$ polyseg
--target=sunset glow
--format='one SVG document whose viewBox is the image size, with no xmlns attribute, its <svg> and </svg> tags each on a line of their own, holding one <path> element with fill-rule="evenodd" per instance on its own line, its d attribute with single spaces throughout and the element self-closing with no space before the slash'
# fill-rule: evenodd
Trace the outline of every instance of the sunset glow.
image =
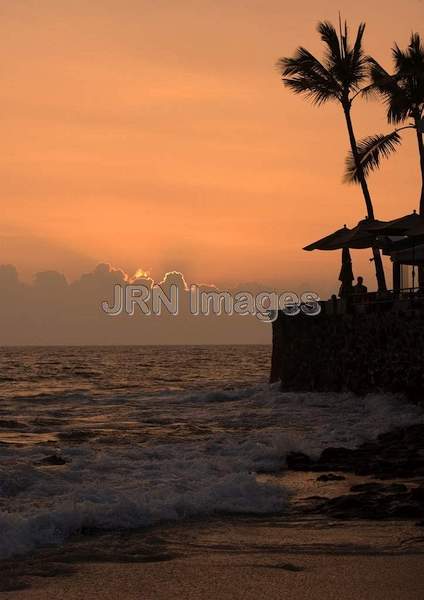
<svg viewBox="0 0 424 600">
<path fill-rule="evenodd" d="M 0 46 L 4 60 L 1 90 L 3 133 L 0 245 L 3 262 L 14 264 L 27 281 L 39 270 L 55 269 L 72 279 L 106 261 L 134 274 L 142 263 L 156 280 L 172 269 L 183 271 L 188 281 L 208 281 L 219 285 L 252 282 L 274 283 L 289 289 L 317 288 L 330 293 L 341 262 L 337 253 L 304 253 L 301 247 L 344 224 L 353 225 L 365 215 L 360 189 L 341 183 L 348 142 L 339 107 L 332 104 L 317 110 L 282 87 L 275 64 L 280 56 L 290 55 L 300 43 L 320 56 L 321 46 L 314 27 L 319 19 L 337 19 L 338 8 L 354 28 L 362 18 L 367 21 L 365 48 L 389 68 L 392 41 L 405 45 L 414 24 L 423 21 L 424 4 L 416 0 L 400 6 L 393 1 L 341 3 L 307 1 L 299 5 L 273 0 L 180 2 L 135 0 L 65 3 L 51 0 L 2 3 Z M 419 192 L 418 165 L 415 144 L 412 135 L 381 172 L 371 175 L 370 185 L 378 218 L 388 219 L 416 208 Z M 359 136 L 387 130 L 383 107 L 374 101 L 356 104 L 353 115 Z M 354 252 L 354 264 L 373 286 L 369 251 Z"/>
</svg>

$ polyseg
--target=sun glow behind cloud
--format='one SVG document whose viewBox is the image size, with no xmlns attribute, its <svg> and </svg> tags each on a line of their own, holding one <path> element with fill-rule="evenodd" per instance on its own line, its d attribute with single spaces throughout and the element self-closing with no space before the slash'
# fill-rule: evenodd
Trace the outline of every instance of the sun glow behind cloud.
<svg viewBox="0 0 424 600">
<path fill-rule="evenodd" d="M 143 279 L 146 278 L 146 279 L 150 277 L 150 272 L 148 271 L 143 270 L 142 268 L 138 268 L 132 277 L 129 277 L 129 280 L 132 281 L 143 278 Z"/>
</svg>

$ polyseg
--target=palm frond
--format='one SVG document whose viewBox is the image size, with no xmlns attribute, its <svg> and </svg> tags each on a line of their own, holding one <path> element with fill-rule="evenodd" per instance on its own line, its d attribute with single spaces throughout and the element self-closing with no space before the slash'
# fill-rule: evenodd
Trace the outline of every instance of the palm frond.
<svg viewBox="0 0 424 600">
<path fill-rule="evenodd" d="M 341 22 L 339 34 L 330 22 L 322 22 L 317 26 L 322 40 L 326 44 L 325 61 L 328 69 L 334 77 L 344 89 L 347 94 L 352 91 L 356 92 L 366 76 L 367 68 L 367 62 L 364 54 L 362 42 L 366 24 L 360 23 L 353 47 L 351 45 L 349 37 L 349 29 L 345 21 L 343 28 Z"/>
<path fill-rule="evenodd" d="M 409 58 L 408 51 L 404 51 L 400 49 L 398 45 L 395 43 L 392 49 L 392 55 L 395 68 L 398 71 L 405 70 L 403 69 L 408 68 Z"/>
<path fill-rule="evenodd" d="M 366 25 L 364 23 L 360 23 L 353 49 L 350 54 L 350 65 L 352 85 L 356 85 L 362 81 L 365 77 L 368 63 L 367 58 L 364 54 L 362 43 Z"/>
<path fill-rule="evenodd" d="M 326 86 L 317 85 L 303 78 L 283 78 L 283 84 L 297 94 L 302 94 L 315 105 L 319 106 L 328 101 L 334 100 L 338 97 Z"/>
<path fill-rule="evenodd" d="M 396 151 L 397 147 L 401 142 L 401 137 L 396 130 L 388 134 L 379 134 L 367 137 L 357 143 L 357 146 L 360 168 L 356 163 L 353 153 L 350 151 L 346 159 L 346 168 L 344 177 L 344 181 L 350 183 L 358 183 L 360 174 L 358 170 L 361 169 L 366 177 L 371 172 L 378 169 L 382 159 L 387 158 Z"/>
<path fill-rule="evenodd" d="M 409 44 L 408 49 L 410 56 L 414 56 L 419 58 L 421 61 L 424 54 L 424 47 L 421 41 L 421 37 L 417 32 L 413 32 L 411 35 Z"/>
<path fill-rule="evenodd" d="M 361 93 L 362 97 L 366 99 L 373 98 L 377 96 L 385 94 L 385 90 L 380 89 L 381 82 L 392 77 L 374 58 L 370 56 L 366 56 L 365 61 L 368 69 L 368 73 L 369 79 L 371 83 L 362 88 Z"/>
<path fill-rule="evenodd" d="M 379 91 L 375 85 L 375 84 L 371 83 L 360 90 L 360 94 L 363 98 L 367 100 L 371 98 L 374 98 L 379 95 Z"/>
<path fill-rule="evenodd" d="M 404 75 L 399 73 L 390 74 L 373 58 L 368 59 L 370 78 L 372 83 L 365 92 L 366 95 L 379 94 L 387 108 L 387 119 L 389 123 L 399 123 L 405 121 L 410 115 L 410 105 L 411 107 L 410 95 L 404 80 Z"/>
<path fill-rule="evenodd" d="M 325 66 L 304 47 L 299 47 L 292 58 L 281 58 L 277 64 L 280 68 L 282 75 L 286 77 L 294 75 L 305 74 L 309 75 L 313 74 L 325 81 L 331 80 L 331 75 Z"/>
<path fill-rule="evenodd" d="M 366 26 L 366 24 L 361 22 L 358 28 L 358 29 L 356 38 L 353 50 L 353 55 L 356 60 L 358 60 L 363 54 L 362 42 Z"/>
<path fill-rule="evenodd" d="M 328 100 L 339 98 L 342 91 L 338 83 L 322 63 L 312 55 L 309 51 L 300 46 L 292 58 L 282 58 L 278 61 L 277 66 L 281 72 L 283 83 L 293 91 L 299 94 L 303 94 L 315 104 L 319 105 Z"/>
<path fill-rule="evenodd" d="M 390 93 L 394 87 L 397 87 L 397 81 L 394 75 L 392 75 L 373 58 L 368 56 L 367 60 L 369 68 L 369 73 L 372 84 L 383 93 Z"/>
<path fill-rule="evenodd" d="M 332 23 L 325 21 L 323 22 L 319 22 L 317 26 L 317 30 L 320 35 L 321 39 L 327 46 L 326 53 L 326 59 L 330 68 L 338 64 L 342 61 L 342 52 L 341 41 Z"/>
<path fill-rule="evenodd" d="M 282 76 L 283 83 L 296 93 L 303 94 L 314 103 L 319 105 L 329 100 L 337 99 L 343 103 L 348 102 L 352 93 L 357 93 L 367 73 L 367 59 L 364 55 L 362 44 L 365 26 L 362 22 L 359 26 L 353 47 L 349 40 L 349 32 L 346 21 L 343 28 L 340 23 L 340 34 L 330 22 L 325 21 L 318 24 L 317 29 L 325 46 L 324 58 L 321 62 L 303 47 L 298 48 L 293 57 L 280 59 L 277 64 Z"/>
</svg>

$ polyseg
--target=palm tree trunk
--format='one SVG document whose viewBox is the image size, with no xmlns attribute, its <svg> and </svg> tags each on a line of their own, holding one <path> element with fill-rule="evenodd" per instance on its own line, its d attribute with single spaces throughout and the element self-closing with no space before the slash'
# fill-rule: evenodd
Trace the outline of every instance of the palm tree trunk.
<svg viewBox="0 0 424 600">
<path fill-rule="evenodd" d="M 421 187 L 421 192 L 419 206 L 419 213 L 424 216 L 424 146 L 423 135 L 420 130 L 421 122 L 421 115 L 418 113 L 414 115 L 415 127 L 419 152 L 420 161 L 421 179 L 422 184 Z M 418 284 L 421 292 L 424 288 L 424 270 L 423 266 L 418 266 Z"/>
<path fill-rule="evenodd" d="M 424 216 L 424 147 L 423 134 L 420 130 L 420 122 L 421 120 L 419 115 L 414 117 L 415 125 L 420 159 L 421 177 L 422 182 L 419 209 L 420 214 Z"/>
<path fill-rule="evenodd" d="M 372 201 L 364 173 L 358 153 L 356 140 L 355 136 L 350 112 L 351 110 L 351 106 L 348 100 L 343 106 L 348 131 L 352 154 L 354 159 L 367 210 L 367 215 L 369 219 L 374 219 L 374 213 Z M 378 290 L 381 292 L 387 290 L 384 271 L 381 257 L 379 249 L 372 247 Z"/>
</svg>

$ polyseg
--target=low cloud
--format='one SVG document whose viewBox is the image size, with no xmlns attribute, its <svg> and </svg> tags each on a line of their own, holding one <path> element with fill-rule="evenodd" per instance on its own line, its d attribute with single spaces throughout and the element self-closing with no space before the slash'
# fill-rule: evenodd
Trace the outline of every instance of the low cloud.
<svg viewBox="0 0 424 600">
<path fill-rule="evenodd" d="M 14 265 L 0 265 L 0 345 L 15 345 L 156 344 L 202 344 L 271 343 L 271 326 L 260 322 L 255 316 L 225 315 L 193 316 L 188 309 L 189 285 L 182 273 L 177 271 L 169 271 L 157 282 L 141 269 L 133 276 L 118 268 L 104 262 L 70 283 L 59 271 L 49 270 L 37 272 L 30 284 L 22 282 Z M 114 300 L 114 289 L 117 284 L 124 287 L 135 284 L 152 288 L 158 284 L 167 295 L 172 285 L 177 286 L 181 299 L 179 315 L 173 316 L 164 311 L 161 316 L 147 316 L 138 311 L 132 316 L 125 314 L 114 317 L 107 315 L 101 308 L 102 301 L 112 305 Z M 219 290 L 212 284 L 198 284 L 201 291 Z M 264 290 L 259 284 L 249 284 L 251 291 Z M 247 286 L 237 288 L 246 291 Z"/>
</svg>

